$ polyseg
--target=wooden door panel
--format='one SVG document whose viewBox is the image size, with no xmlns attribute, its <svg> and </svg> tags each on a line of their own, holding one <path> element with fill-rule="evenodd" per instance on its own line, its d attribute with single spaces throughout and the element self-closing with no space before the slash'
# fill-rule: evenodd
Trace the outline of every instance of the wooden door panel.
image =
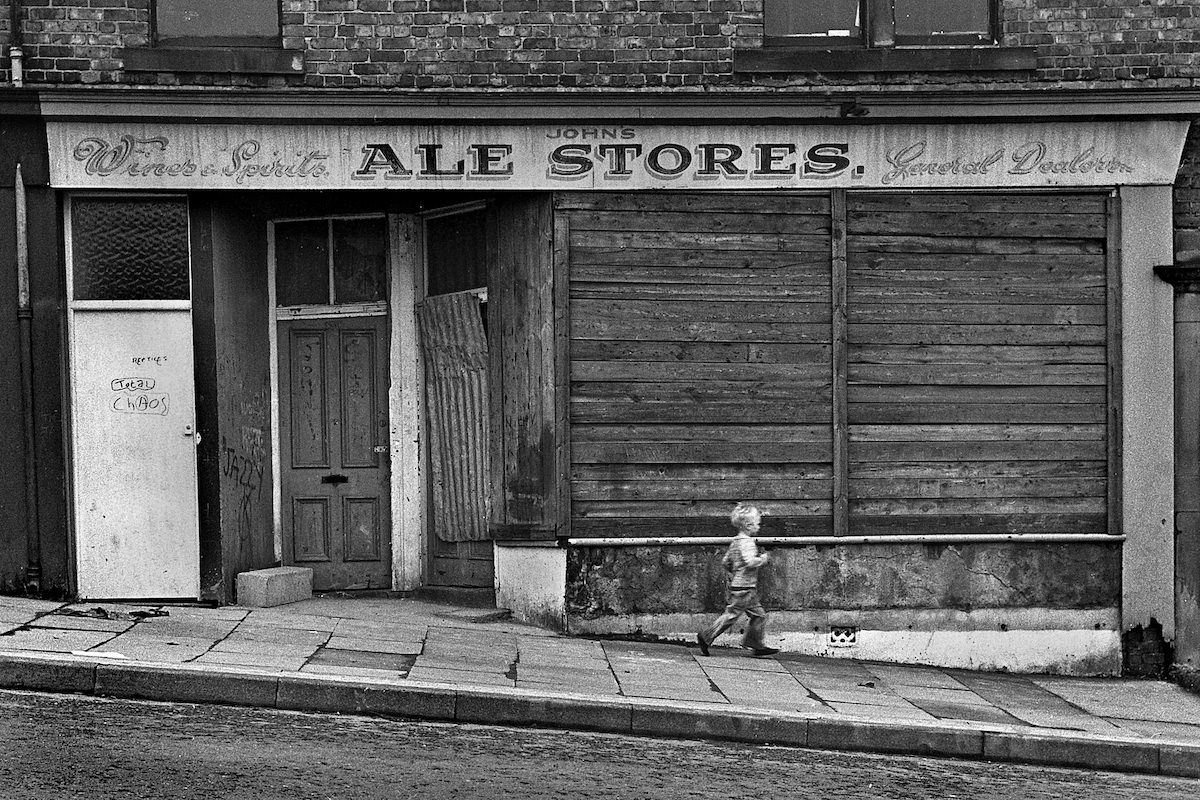
<svg viewBox="0 0 1200 800">
<path fill-rule="evenodd" d="M 307 498 L 293 498 L 292 505 L 293 510 L 291 532 L 294 551 L 294 559 L 297 563 L 312 562 L 324 562 L 330 560 L 330 502 L 328 498 L 309 497 Z"/>
<path fill-rule="evenodd" d="M 288 389 L 290 413 L 289 418 L 290 463 L 293 468 L 329 466 L 329 436 L 326 391 L 325 343 L 323 334 L 318 331 L 291 330 L 287 340 L 287 352 L 291 378 Z"/>
<path fill-rule="evenodd" d="M 380 558 L 382 534 L 382 522 L 381 503 L 378 497 L 343 498 L 343 524 L 345 556 L 345 561 L 375 561 Z"/>
<path fill-rule="evenodd" d="M 380 459 L 374 450 L 378 437 L 376 427 L 377 412 L 376 401 L 379 395 L 376 379 L 375 365 L 378 359 L 375 338 L 371 331 L 343 330 L 340 334 L 339 350 L 341 413 L 339 422 L 341 432 L 340 443 L 341 447 L 340 462 L 344 468 L 356 467 L 375 468 Z"/>
</svg>

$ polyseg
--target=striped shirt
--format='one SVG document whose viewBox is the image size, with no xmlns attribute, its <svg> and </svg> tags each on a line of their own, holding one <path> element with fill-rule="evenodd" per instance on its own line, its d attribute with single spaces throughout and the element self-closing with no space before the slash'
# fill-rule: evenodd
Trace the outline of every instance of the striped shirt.
<svg viewBox="0 0 1200 800">
<path fill-rule="evenodd" d="M 756 588 L 758 570 L 767 560 L 765 556 L 759 555 L 757 544 L 754 539 L 740 531 L 731 542 L 722 562 L 726 570 L 731 573 L 731 588 Z"/>
</svg>

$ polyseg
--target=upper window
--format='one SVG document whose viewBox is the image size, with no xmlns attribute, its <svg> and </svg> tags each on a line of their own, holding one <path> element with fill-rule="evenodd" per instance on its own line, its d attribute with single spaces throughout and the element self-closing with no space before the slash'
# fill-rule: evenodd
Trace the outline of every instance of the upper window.
<svg viewBox="0 0 1200 800">
<path fill-rule="evenodd" d="M 764 19 L 765 37 L 767 45 L 834 45 L 884 47 L 896 45 L 953 46 L 991 44 L 995 42 L 996 0 L 764 0 Z"/>
<path fill-rule="evenodd" d="M 154 0 L 154 27 L 156 43 L 167 46 L 278 47 L 280 43 L 280 6 L 277 0 Z"/>
</svg>

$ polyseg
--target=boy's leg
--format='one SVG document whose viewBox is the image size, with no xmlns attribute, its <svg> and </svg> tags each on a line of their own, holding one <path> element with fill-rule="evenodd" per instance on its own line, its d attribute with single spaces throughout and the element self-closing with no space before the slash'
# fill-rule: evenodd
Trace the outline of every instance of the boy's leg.
<svg viewBox="0 0 1200 800">
<path fill-rule="evenodd" d="M 705 648 L 709 645 L 719 636 L 731 627 L 744 612 L 748 595 L 755 594 L 754 592 L 745 590 L 731 590 L 728 603 L 724 611 L 710 626 L 699 633 L 701 641 Z"/>
<path fill-rule="evenodd" d="M 741 609 L 749 618 L 748 627 L 742 642 L 742 646 L 756 650 L 767 648 L 764 641 L 766 621 L 766 612 L 759 600 L 757 590 L 751 593 L 752 597 L 747 599 L 747 604 Z"/>
</svg>

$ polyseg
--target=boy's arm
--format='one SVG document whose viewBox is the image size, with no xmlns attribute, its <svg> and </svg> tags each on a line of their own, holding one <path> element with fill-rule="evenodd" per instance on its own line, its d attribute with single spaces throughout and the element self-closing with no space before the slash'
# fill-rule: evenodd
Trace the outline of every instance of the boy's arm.
<svg viewBox="0 0 1200 800">
<path fill-rule="evenodd" d="M 770 559 L 767 553 L 759 553 L 756 543 L 752 540 L 748 539 L 740 545 L 741 556 L 745 566 L 752 569 L 760 567 Z"/>
</svg>

